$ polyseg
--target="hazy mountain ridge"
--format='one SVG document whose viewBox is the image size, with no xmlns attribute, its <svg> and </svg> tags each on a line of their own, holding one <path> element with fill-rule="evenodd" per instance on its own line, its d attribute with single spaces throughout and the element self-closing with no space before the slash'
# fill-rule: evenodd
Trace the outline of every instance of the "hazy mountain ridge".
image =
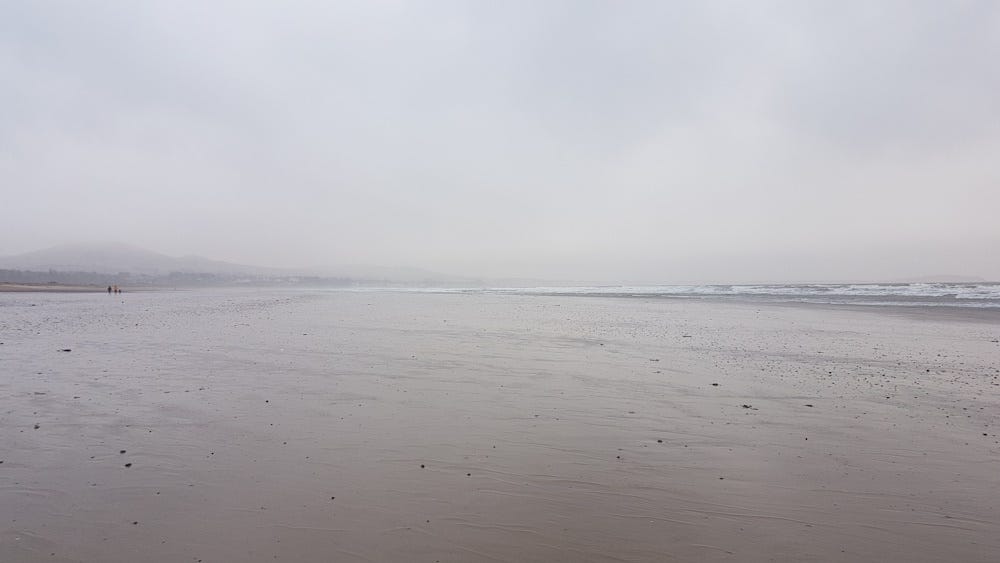
<svg viewBox="0 0 1000 563">
<path fill-rule="evenodd" d="M 71 271 L 115 274 L 125 272 L 132 274 L 162 275 L 174 272 L 189 273 L 252 273 L 263 269 L 216 261 L 196 256 L 190 256 L 177 258 L 123 243 L 102 244 L 66 244 L 7 257 L 0 257 L 0 267 L 10 269 Z"/>
<path fill-rule="evenodd" d="M 0 257 L 0 269 L 10 272 L 6 276 L 23 280 L 34 279 L 49 271 L 75 275 L 68 278 L 65 274 L 59 278 L 86 280 L 126 276 L 133 282 L 181 284 L 190 283 L 240 283 L 263 282 L 333 284 L 355 283 L 366 285 L 386 285 L 496 287 L 510 287 L 584 285 L 588 286 L 625 285 L 658 286 L 665 282 L 601 282 L 561 281 L 521 278 L 488 279 L 484 278 L 455 276 L 414 267 L 389 267 L 357 264 L 332 267 L 280 268 L 239 264 L 192 255 L 174 257 L 125 243 L 77 243 L 65 244 L 12 256 Z M 930 283 L 978 283 L 987 281 L 980 277 L 955 275 L 932 275 L 889 280 L 859 281 L 855 280 L 782 282 L 778 281 L 736 284 L 767 285 L 797 283 L 806 285 L 827 283 L 836 284 L 882 283 L 887 284 Z M 666 285 L 705 285 L 701 283 L 675 283 Z"/>
<path fill-rule="evenodd" d="M 174 257 L 125 243 L 79 243 L 60 245 L 12 256 L 0 257 L 0 269 L 39 272 L 46 271 L 104 274 L 111 276 L 125 274 L 155 278 L 191 279 L 199 275 L 219 276 L 228 279 L 239 277 L 261 280 L 301 278 L 318 280 L 325 279 L 411 283 L 433 282 L 450 283 L 470 282 L 474 280 L 415 268 L 399 268 L 376 266 L 354 265 L 326 268 L 277 268 L 231 263 L 193 255 Z"/>
</svg>

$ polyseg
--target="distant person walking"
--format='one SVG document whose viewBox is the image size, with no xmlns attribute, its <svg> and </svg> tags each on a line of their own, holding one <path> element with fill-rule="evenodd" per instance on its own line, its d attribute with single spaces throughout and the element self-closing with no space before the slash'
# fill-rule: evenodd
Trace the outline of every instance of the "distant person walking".
<svg viewBox="0 0 1000 563">
<path fill-rule="evenodd" d="M 107 289 L 107 292 L 109 295 L 112 294 L 112 286 L 109 285 Z"/>
</svg>

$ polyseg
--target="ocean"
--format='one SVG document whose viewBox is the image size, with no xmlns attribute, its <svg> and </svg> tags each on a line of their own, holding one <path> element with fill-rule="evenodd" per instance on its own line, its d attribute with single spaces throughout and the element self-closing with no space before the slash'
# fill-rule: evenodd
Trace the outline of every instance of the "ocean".
<svg viewBox="0 0 1000 563">
<path fill-rule="evenodd" d="M 615 297 L 634 298 L 722 299 L 776 302 L 790 302 L 841 305 L 1000 308 L 1000 282 L 980 283 L 903 283 L 881 284 L 756 284 L 734 285 L 626 285 L 522 287 L 514 288 L 421 288 L 408 291 L 440 293 L 470 293 L 528 295 Z"/>
</svg>

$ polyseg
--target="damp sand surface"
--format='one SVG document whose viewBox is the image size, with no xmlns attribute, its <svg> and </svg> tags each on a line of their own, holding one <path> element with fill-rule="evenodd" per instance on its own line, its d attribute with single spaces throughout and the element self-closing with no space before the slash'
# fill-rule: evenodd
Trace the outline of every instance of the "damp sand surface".
<svg viewBox="0 0 1000 563">
<path fill-rule="evenodd" d="M 4 283 L 0 282 L 0 293 L 18 292 L 41 293 L 89 293 L 106 292 L 106 287 L 87 285 L 74 285 L 50 283 L 19 284 L 11 283 Z"/>
<path fill-rule="evenodd" d="M 106 295 L 9 293 L 0 296 L 0 561 L 202 562 L 325 561 L 529 562 L 594 561 L 1000 561 L 1000 317 L 981 312 L 966 320 L 961 311 L 891 314 L 875 309 L 772 305 L 705 300 L 372 292 L 214 290 Z"/>
</svg>

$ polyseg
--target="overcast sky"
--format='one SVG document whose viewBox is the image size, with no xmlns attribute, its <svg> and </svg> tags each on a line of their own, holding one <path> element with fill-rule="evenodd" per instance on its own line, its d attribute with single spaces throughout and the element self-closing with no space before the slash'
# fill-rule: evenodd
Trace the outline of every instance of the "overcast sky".
<svg viewBox="0 0 1000 563">
<path fill-rule="evenodd" d="M 422 267 L 451 274 L 629 281 L 726 281 L 880 279 L 959 273 L 1000 279 L 1000 2 L 581 2 L 180 2 L 0 1 L 0 254 L 12 254 L 66 242 L 115 240 L 174 255 L 192 254 L 259 265 L 314 266 L 356 263 Z"/>
</svg>

